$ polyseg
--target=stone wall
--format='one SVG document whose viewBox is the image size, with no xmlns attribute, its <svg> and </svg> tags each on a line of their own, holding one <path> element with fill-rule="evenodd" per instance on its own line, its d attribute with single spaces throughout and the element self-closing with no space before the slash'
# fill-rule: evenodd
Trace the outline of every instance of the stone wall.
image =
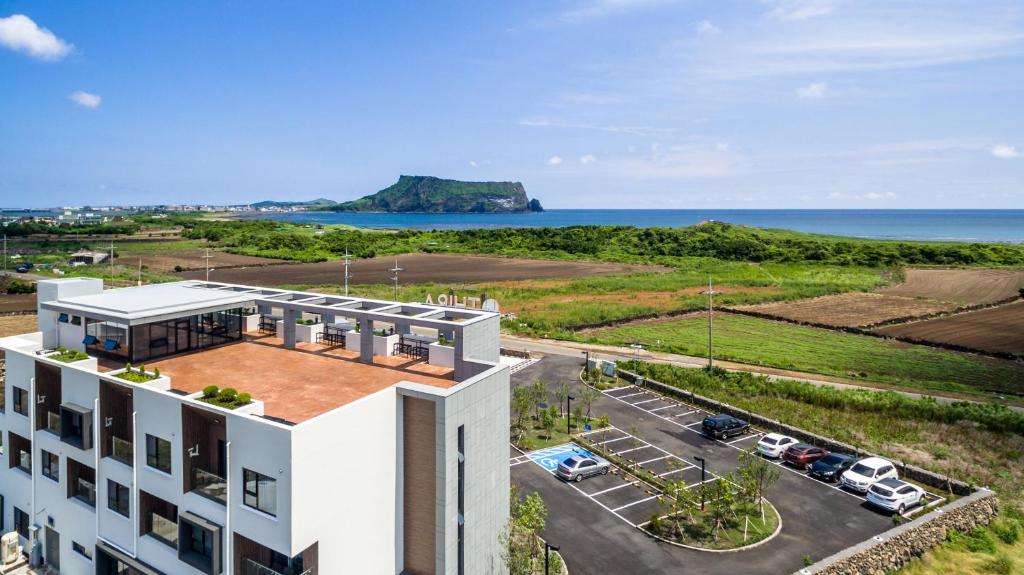
<svg viewBox="0 0 1024 575">
<path fill-rule="evenodd" d="M 961 532 L 967 532 L 991 522 L 998 512 L 998 500 L 991 491 L 982 489 L 975 493 L 929 513 L 910 522 L 896 527 L 878 536 L 846 549 L 793 574 L 796 575 L 818 574 L 829 575 L 879 575 L 895 571 L 945 541 L 947 531 L 951 529 Z"/>
<path fill-rule="evenodd" d="M 688 403 L 711 411 L 727 413 L 748 421 L 752 425 L 768 431 L 776 432 L 791 436 L 802 442 L 807 443 L 833 451 L 853 454 L 859 457 L 864 457 L 877 455 L 851 445 L 798 428 L 691 392 L 653 380 L 647 379 L 625 370 L 618 370 L 619 376 L 626 380 L 662 393 L 680 398 Z M 951 492 L 961 496 L 969 495 L 975 492 L 975 488 L 967 483 L 903 462 L 893 461 L 897 466 L 900 476 L 928 486 L 940 491 Z"/>
</svg>

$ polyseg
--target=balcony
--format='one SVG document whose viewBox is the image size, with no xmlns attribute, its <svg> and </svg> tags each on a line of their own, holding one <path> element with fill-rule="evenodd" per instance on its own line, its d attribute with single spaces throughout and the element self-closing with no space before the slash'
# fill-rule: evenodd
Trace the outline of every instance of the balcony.
<svg viewBox="0 0 1024 575">
<path fill-rule="evenodd" d="M 192 470 L 192 491 L 226 505 L 227 487 L 226 479 L 206 470 L 195 467 Z"/>
<path fill-rule="evenodd" d="M 96 488 L 94 483 L 80 477 L 75 480 L 73 487 L 72 497 L 81 501 L 92 507 L 95 507 L 96 501 Z"/>
<path fill-rule="evenodd" d="M 21 470 L 30 475 L 32 474 L 31 457 L 31 453 L 23 450 L 18 452 L 18 457 L 17 464 L 15 467 Z"/>
<path fill-rule="evenodd" d="M 151 529 L 148 534 L 152 536 L 163 543 L 177 549 L 178 537 L 178 523 L 155 513 L 150 513 Z"/>
<path fill-rule="evenodd" d="M 267 567 L 256 562 L 248 558 L 244 558 L 241 564 L 241 575 L 313 575 L 315 571 L 311 568 L 299 572 L 289 568 L 284 569 L 284 571 L 280 571 Z"/>
<path fill-rule="evenodd" d="M 129 466 L 133 466 L 133 461 L 134 447 L 133 443 L 115 436 L 110 436 L 110 451 L 109 456 L 114 459 Z"/>
<path fill-rule="evenodd" d="M 46 430 L 59 436 L 61 432 L 61 415 L 52 411 L 46 411 Z"/>
</svg>

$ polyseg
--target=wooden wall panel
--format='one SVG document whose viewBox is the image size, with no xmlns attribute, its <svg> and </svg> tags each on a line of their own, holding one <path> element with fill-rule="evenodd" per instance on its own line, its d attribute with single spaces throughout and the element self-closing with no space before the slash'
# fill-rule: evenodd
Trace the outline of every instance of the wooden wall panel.
<svg viewBox="0 0 1024 575">
<path fill-rule="evenodd" d="M 408 396 L 403 396 L 403 436 L 404 562 L 404 574 L 427 575 L 435 573 L 436 563 L 436 430 L 435 402 Z"/>
</svg>

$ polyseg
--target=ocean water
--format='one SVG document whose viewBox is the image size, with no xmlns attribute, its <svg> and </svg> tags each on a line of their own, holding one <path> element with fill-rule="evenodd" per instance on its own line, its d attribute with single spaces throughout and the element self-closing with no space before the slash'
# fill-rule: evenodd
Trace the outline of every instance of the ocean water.
<svg viewBox="0 0 1024 575">
<path fill-rule="evenodd" d="M 345 224 L 366 228 L 389 229 L 462 229 L 520 227 L 563 227 L 577 225 L 630 225 L 640 227 L 676 227 L 692 225 L 703 221 L 714 220 L 740 225 L 865 238 L 970 242 L 995 242 L 1024 243 L 1024 210 L 720 210 L 712 209 L 672 210 L 621 210 L 552 209 L 539 213 L 501 214 L 347 213 L 315 212 L 245 214 L 242 218 L 283 220 L 300 223 Z"/>
</svg>

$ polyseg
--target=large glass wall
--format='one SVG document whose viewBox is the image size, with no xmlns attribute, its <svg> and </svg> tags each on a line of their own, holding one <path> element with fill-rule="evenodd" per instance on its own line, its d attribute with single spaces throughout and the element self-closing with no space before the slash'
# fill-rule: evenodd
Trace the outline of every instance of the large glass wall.
<svg viewBox="0 0 1024 575">
<path fill-rule="evenodd" d="M 201 349 L 241 340 L 242 336 L 241 308 L 232 309 L 134 326 L 131 331 L 131 361 L 135 363 L 184 352 Z"/>
<path fill-rule="evenodd" d="M 87 319 L 86 324 L 86 336 L 83 342 L 90 354 L 117 360 L 129 361 L 130 355 L 130 348 L 128 338 L 128 326 L 124 324 Z"/>
</svg>

